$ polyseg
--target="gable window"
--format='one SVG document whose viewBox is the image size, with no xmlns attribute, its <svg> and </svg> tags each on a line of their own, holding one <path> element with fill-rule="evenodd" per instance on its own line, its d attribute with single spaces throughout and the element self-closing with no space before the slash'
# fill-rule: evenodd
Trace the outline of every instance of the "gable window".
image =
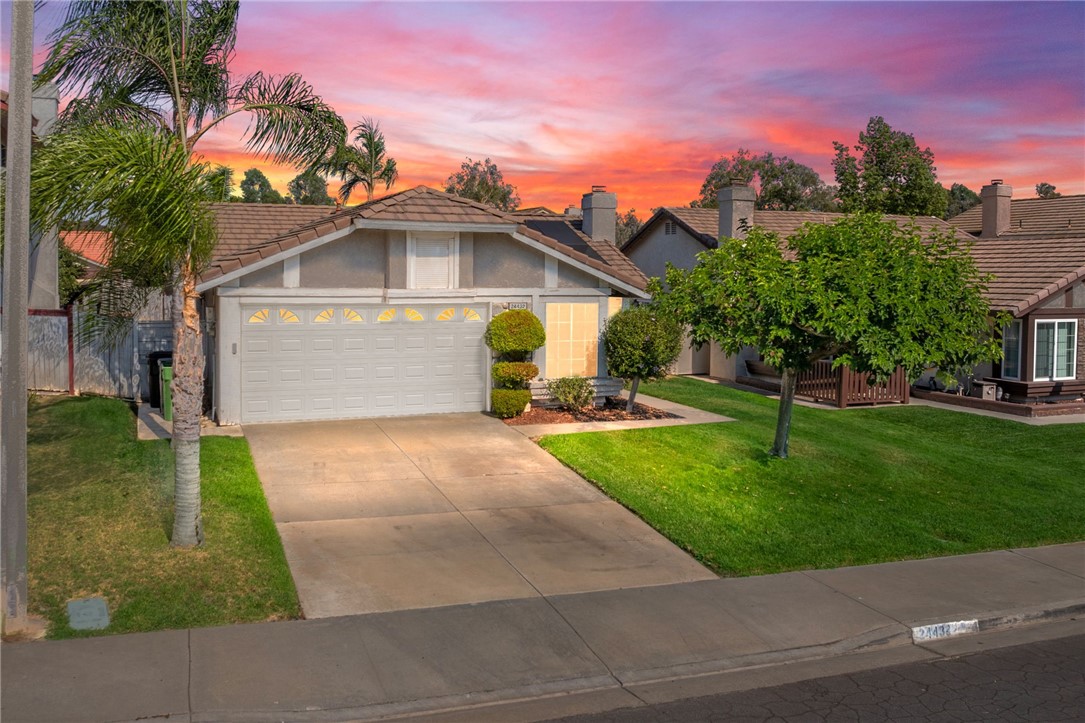
<svg viewBox="0 0 1085 723">
<path fill-rule="evenodd" d="M 408 235 L 407 252 L 408 256 L 407 283 L 408 288 L 417 289 L 447 289 L 456 288 L 458 284 L 458 235 L 454 233 L 432 233 L 414 232 Z"/>
<path fill-rule="evenodd" d="M 667 235 L 676 235 L 676 231 L 677 229 L 675 221 L 665 221 L 664 234 Z"/>
<path fill-rule="evenodd" d="M 1002 378 L 1020 380 L 1021 344 L 1021 320 L 1013 320 L 1003 328 L 1002 339 L 1003 356 L 1002 365 Z"/>
<path fill-rule="evenodd" d="M 1037 320 L 1035 328 L 1035 352 L 1034 381 L 1074 379 L 1076 374 L 1076 354 L 1077 320 Z"/>
</svg>

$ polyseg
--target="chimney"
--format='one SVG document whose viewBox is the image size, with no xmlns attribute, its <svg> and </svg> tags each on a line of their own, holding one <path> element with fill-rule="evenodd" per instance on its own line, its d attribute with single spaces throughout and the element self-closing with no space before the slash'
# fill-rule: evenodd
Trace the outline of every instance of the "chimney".
<svg viewBox="0 0 1085 723">
<path fill-rule="evenodd" d="M 991 238 L 996 237 L 1009 230 L 1011 219 L 1011 209 L 1012 187 L 1004 185 L 1002 179 L 993 179 L 989 185 L 983 187 L 980 194 L 982 203 L 982 225 L 981 238 Z"/>
<path fill-rule="evenodd" d="M 744 220 L 746 225 L 752 226 L 754 222 L 754 216 L 755 191 L 740 179 L 732 178 L 729 185 L 721 188 L 717 194 L 719 210 L 719 237 L 745 238 L 746 232 L 742 227 Z"/>
<path fill-rule="evenodd" d="M 582 229 L 585 234 L 596 240 L 605 240 L 612 244 L 616 242 L 617 220 L 617 201 L 616 194 L 606 192 L 606 187 L 593 185 L 591 192 L 583 195 L 581 205 L 583 216 Z"/>
</svg>

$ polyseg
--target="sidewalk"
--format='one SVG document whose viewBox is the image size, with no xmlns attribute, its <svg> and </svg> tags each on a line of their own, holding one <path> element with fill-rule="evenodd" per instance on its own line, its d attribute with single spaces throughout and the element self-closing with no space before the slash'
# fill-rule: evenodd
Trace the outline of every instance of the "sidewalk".
<svg viewBox="0 0 1085 723">
<path fill-rule="evenodd" d="M 63 641 L 5 644 L 2 651 L 3 721 L 126 721 L 141 719 L 192 721 L 335 721 L 423 715 L 429 720 L 534 720 L 709 693 L 743 676 L 774 677 L 783 662 L 793 671 L 812 664 L 828 675 L 874 651 L 882 661 L 902 662 L 932 655 L 924 636 L 938 638 L 953 624 L 982 631 L 1071 618 L 1070 630 L 1085 629 L 1085 543 L 829 570 L 687 583 L 316 620 L 245 625 Z"/>
</svg>

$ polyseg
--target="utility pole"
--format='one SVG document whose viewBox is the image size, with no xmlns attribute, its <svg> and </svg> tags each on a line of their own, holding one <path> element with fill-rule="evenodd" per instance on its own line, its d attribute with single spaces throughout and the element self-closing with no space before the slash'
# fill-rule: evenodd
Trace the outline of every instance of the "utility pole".
<svg viewBox="0 0 1085 723">
<path fill-rule="evenodd" d="M 33 0 L 15 0 L 12 4 L 8 144 L 3 262 L 3 289 L 2 370 L 0 376 L 0 525 L 2 595 L 3 634 L 7 635 L 25 633 L 34 629 L 27 612 L 27 420 L 28 267 L 30 232 L 29 213 L 32 128 Z"/>
</svg>

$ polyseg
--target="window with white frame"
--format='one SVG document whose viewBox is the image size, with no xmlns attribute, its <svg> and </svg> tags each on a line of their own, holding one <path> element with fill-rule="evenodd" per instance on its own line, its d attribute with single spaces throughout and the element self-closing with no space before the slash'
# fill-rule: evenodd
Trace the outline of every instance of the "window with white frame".
<svg viewBox="0 0 1085 723">
<path fill-rule="evenodd" d="M 1002 337 L 1003 358 L 1002 363 L 1002 378 L 1017 380 L 1021 378 L 1021 320 L 1013 320 L 1003 328 Z"/>
<path fill-rule="evenodd" d="M 1074 379 L 1076 374 L 1076 354 L 1077 320 L 1037 320 L 1035 326 L 1035 351 L 1033 380 L 1037 381 Z"/>
<path fill-rule="evenodd" d="M 450 289 L 458 286 L 458 236 L 454 233 L 438 233 L 412 232 L 408 237 L 408 252 L 407 287 L 414 289 Z"/>
</svg>

